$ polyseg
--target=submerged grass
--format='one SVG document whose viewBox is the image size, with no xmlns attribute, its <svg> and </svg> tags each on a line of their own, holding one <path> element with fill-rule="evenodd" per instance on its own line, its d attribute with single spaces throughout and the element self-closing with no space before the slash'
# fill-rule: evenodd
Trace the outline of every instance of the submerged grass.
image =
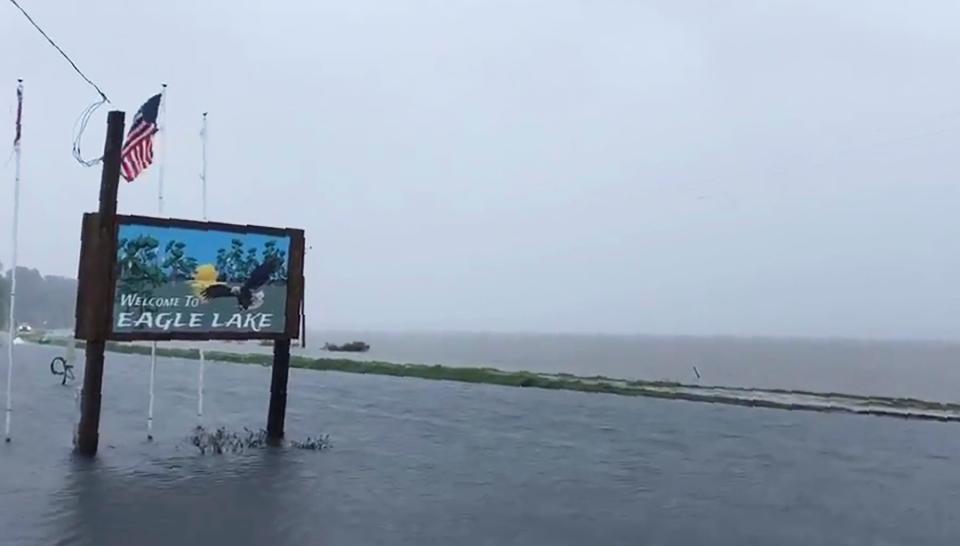
<svg viewBox="0 0 960 546">
<path fill-rule="evenodd" d="M 291 355 L 291 367 L 315 370 L 414 378 L 554 390 L 561 390 L 683 400 L 765 408 L 849 413 L 945 421 L 960 421 L 960 404 L 941 403 L 910 398 L 881 397 L 793 390 L 691 385 L 666 381 L 622 380 L 601 376 L 583 377 L 566 373 L 550 374 L 525 371 L 510 372 L 487 367 L 453 367 L 438 365 L 411 364 Z M 272 362 L 272 355 L 267 353 L 242 353 L 222 351 L 205 351 L 205 358 L 212 361 L 269 366 Z M 109 342 L 106 347 L 109 352 L 140 355 L 151 355 L 151 347 L 137 344 Z M 157 356 L 196 360 L 200 357 L 198 349 L 186 348 L 157 347 Z M 24 338 L 37 344 L 65 346 L 71 340 L 35 334 Z M 814 397 L 820 402 L 772 400 L 768 395 L 786 395 Z M 76 341 L 78 349 L 86 347 L 84 341 Z"/>
<path fill-rule="evenodd" d="M 192 445 L 197 448 L 201 455 L 209 454 L 218 455 L 228 453 L 240 453 L 250 449 L 261 449 L 271 444 L 266 430 L 250 430 L 245 427 L 240 431 L 232 431 L 222 427 L 212 430 L 208 430 L 201 426 L 197 426 L 187 440 Z M 313 450 L 317 451 L 329 449 L 331 445 L 328 434 L 316 438 L 308 437 L 302 441 L 274 441 L 275 445 L 287 445 L 298 449 Z"/>
</svg>

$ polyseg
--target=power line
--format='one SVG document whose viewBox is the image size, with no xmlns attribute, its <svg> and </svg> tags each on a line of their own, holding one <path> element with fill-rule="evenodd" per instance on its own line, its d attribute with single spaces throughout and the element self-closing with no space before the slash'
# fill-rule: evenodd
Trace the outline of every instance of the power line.
<svg viewBox="0 0 960 546">
<path fill-rule="evenodd" d="M 75 126 L 73 149 L 73 157 L 84 166 L 92 166 L 100 162 L 103 157 L 91 160 L 83 160 L 80 148 L 82 136 L 89 120 L 97 109 L 105 103 L 111 102 L 98 85 L 85 75 L 60 46 L 52 40 L 46 32 L 42 29 L 16 0 L 9 0 L 24 16 L 30 23 L 69 63 L 74 70 L 90 85 L 100 94 L 101 100 L 87 107 L 81 114 Z"/>
<path fill-rule="evenodd" d="M 16 0 L 9 0 L 25 17 L 36 29 L 70 64 L 77 73 L 89 84 L 94 87 L 101 97 L 106 102 L 110 102 L 104 92 L 91 80 L 84 74 L 69 56 L 65 53 L 61 47 L 57 45 L 33 19 L 24 8 L 20 6 Z"/>
</svg>

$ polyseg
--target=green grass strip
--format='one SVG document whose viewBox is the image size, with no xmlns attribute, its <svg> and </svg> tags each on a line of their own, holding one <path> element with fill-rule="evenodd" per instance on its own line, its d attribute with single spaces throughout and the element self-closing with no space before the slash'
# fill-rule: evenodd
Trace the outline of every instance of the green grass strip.
<svg viewBox="0 0 960 546">
<path fill-rule="evenodd" d="M 777 409 L 848 413 L 943 421 L 960 421 L 960 405 L 912 399 L 782 390 L 692 385 L 664 381 L 620 380 L 600 376 L 582 377 L 564 373 L 548 374 L 525 371 L 509 372 L 486 367 L 454 367 L 438 365 L 409 364 L 291 355 L 291 367 L 314 370 L 450 381 L 518 387 L 598 393 L 692 401 Z M 211 361 L 268 366 L 272 364 L 272 353 L 242 353 L 222 351 L 205 351 L 205 358 Z M 818 397 L 825 402 L 835 399 L 870 406 L 861 407 L 775 400 L 752 397 L 751 392 L 759 394 L 769 393 Z M 108 342 L 106 348 L 108 352 L 138 355 L 151 355 L 151 346 L 139 344 Z M 157 347 L 157 356 L 198 361 L 200 350 L 192 348 Z M 69 340 L 35 334 L 23 336 L 25 340 L 42 345 L 65 346 Z M 83 349 L 86 343 L 77 340 L 76 347 Z M 711 389 L 722 389 L 728 392 L 712 392 Z"/>
</svg>

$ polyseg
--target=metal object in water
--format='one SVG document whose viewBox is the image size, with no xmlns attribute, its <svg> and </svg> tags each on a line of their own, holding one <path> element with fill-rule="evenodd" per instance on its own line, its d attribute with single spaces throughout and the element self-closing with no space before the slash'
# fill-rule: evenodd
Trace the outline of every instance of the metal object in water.
<svg viewBox="0 0 960 546">
<path fill-rule="evenodd" d="M 61 384 L 66 385 L 68 380 L 73 381 L 75 378 L 73 371 L 73 365 L 67 362 L 67 360 L 63 357 L 57 356 L 52 359 L 50 363 L 50 370 L 53 375 L 58 375 L 62 376 Z"/>
</svg>

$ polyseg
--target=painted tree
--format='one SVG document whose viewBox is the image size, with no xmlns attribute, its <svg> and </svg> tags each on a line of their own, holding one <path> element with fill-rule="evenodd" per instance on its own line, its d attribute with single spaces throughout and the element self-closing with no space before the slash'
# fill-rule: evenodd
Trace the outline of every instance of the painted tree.
<svg viewBox="0 0 960 546">
<path fill-rule="evenodd" d="M 278 249 L 276 239 L 265 242 L 262 251 L 262 257 L 261 262 L 271 258 L 276 259 L 280 265 L 274 272 L 271 277 L 271 282 L 286 282 L 288 275 L 287 268 L 286 251 Z"/>
<path fill-rule="evenodd" d="M 135 238 L 121 238 L 118 245 L 117 268 L 118 287 L 120 293 L 136 294 L 147 298 L 153 295 L 153 290 L 167 282 L 169 278 L 162 267 L 159 250 L 160 243 L 155 237 L 142 235 Z M 141 305 L 141 311 L 149 310 Z"/>
<path fill-rule="evenodd" d="M 231 282 L 236 283 L 241 282 L 246 278 L 248 270 L 248 258 L 244 248 L 244 242 L 240 239 L 233 239 L 229 248 L 225 249 L 221 248 L 217 254 L 217 261 L 216 265 L 219 273 L 219 280 L 222 282 Z"/>
<path fill-rule="evenodd" d="M 198 265 L 198 261 L 192 257 L 188 257 L 185 252 L 186 243 L 170 240 L 165 247 L 165 254 L 161 266 L 165 274 L 170 281 L 184 281 L 192 279 Z"/>
<path fill-rule="evenodd" d="M 286 252 L 277 248 L 277 241 L 271 240 L 266 242 L 262 248 L 251 247 L 247 248 L 241 239 L 233 239 L 229 247 L 219 249 L 217 253 L 216 266 L 218 273 L 218 278 L 221 282 L 240 283 L 245 281 L 257 266 L 270 258 L 276 258 L 281 266 L 272 274 L 270 282 L 285 282 L 287 278 Z"/>
</svg>

